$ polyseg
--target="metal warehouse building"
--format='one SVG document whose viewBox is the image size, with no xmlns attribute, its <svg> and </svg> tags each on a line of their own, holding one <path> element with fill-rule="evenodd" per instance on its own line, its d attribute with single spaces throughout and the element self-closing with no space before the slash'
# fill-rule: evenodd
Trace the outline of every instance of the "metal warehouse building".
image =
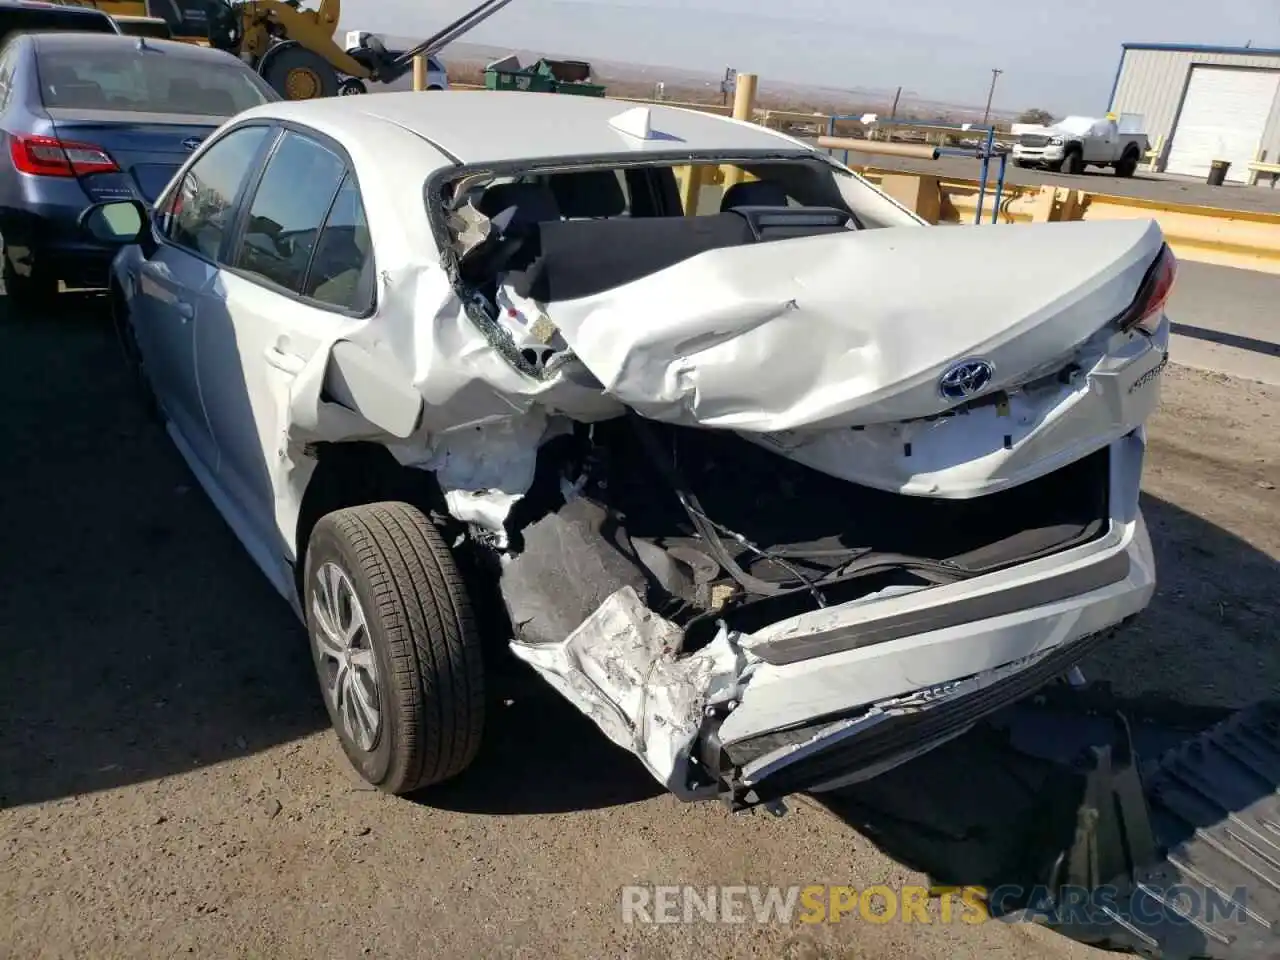
<svg viewBox="0 0 1280 960">
<path fill-rule="evenodd" d="M 1229 160 L 1228 181 L 1246 182 L 1249 177 L 1248 163 L 1255 160 L 1260 150 L 1265 150 L 1268 163 L 1280 156 L 1280 49 L 1266 49 L 1146 43 L 1124 43 L 1109 108 L 1112 113 L 1141 115 L 1153 147 L 1162 136 L 1162 168 L 1167 172 L 1205 178 L 1212 160 Z"/>
</svg>

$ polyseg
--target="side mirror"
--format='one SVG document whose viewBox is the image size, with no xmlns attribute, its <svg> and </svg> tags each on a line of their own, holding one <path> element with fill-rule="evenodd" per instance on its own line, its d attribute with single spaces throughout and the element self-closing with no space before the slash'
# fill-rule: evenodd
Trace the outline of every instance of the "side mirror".
<svg viewBox="0 0 1280 960">
<path fill-rule="evenodd" d="M 141 201 L 132 199 L 97 203 L 90 206 L 79 217 L 79 227 L 94 239 L 102 242 L 123 245 L 140 242 L 143 233 L 148 231 L 150 215 L 148 209 Z"/>
</svg>

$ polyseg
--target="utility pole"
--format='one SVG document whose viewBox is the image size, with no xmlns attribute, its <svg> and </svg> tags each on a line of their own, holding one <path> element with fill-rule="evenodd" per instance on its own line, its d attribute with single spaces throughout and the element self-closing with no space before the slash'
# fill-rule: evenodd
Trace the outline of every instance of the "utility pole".
<svg viewBox="0 0 1280 960">
<path fill-rule="evenodd" d="M 988 125 L 989 116 L 996 83 L 999 75 L 1005 71 L 993 67 L 991 84 L 982 122 L 983 127 Z"/>
</svg>

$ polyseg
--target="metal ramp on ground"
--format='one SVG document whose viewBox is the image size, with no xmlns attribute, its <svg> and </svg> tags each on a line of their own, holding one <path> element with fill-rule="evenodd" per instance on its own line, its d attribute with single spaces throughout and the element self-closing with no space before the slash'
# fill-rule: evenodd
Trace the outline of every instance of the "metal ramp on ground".
<svg viewBox="0 0 1280 960">
<path fill-rule="evenodd" d="M 1235 713 L 1209 708 L 1117 700 L 1104 683 L 1075 689 L 1062 684 L 1004 711 L 951 745 L 839 795 L 819 795 L 819 800 L 875 841 L 885 852 L 946 886 L 985 886 L 992 917 L 1011 922 L 1037 922 L 1084 943 L 1161 960 L 1280 960 L 1280 700 L 1257 704 Z"/>
<path fill-rule="evenodd" d="M 1125 949 L 1161 960 L 1273 960 L 1280 957 L 1280 744 L 1280 702 L 1268 702 L 1245 709 L 1144 766 L 1136 766 L 1123 743 L 1117 756 L 1111 747 L 1097 748 L 1084 803 L 1080 808 L 1075 842 L 1059 864 L 1069 892 L 1085 886 L 1106 895 L 1056 905 L 1051 925 L 1073 939 L 1114 949 Z"/>
</svg>

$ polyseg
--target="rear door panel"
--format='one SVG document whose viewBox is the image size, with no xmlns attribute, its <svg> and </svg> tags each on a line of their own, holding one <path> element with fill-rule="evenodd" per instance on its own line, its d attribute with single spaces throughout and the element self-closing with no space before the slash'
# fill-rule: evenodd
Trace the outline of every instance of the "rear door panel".
<svg viewBox="0 0 1280 960">
<path fill-rule="evenodd" d="M 349 315 L 306 302 L 301 294 L 310 263 L 325 257 L 313 255 L 347 167 L 344 157 L 306 136 L 290 131 L 283 135 L 239 218 L 241 226 L 218 282 L 201 297 L 197 353 L 202 397 L 219 450 L 218 480 L 263 540 L 275 548 L 292 548 L 291 521 L 277 515 L 276 486 L 288 481 L 274 475 L 288 467 L 289 404 L 298 375 L 351 319 Z"/>
</svg>

